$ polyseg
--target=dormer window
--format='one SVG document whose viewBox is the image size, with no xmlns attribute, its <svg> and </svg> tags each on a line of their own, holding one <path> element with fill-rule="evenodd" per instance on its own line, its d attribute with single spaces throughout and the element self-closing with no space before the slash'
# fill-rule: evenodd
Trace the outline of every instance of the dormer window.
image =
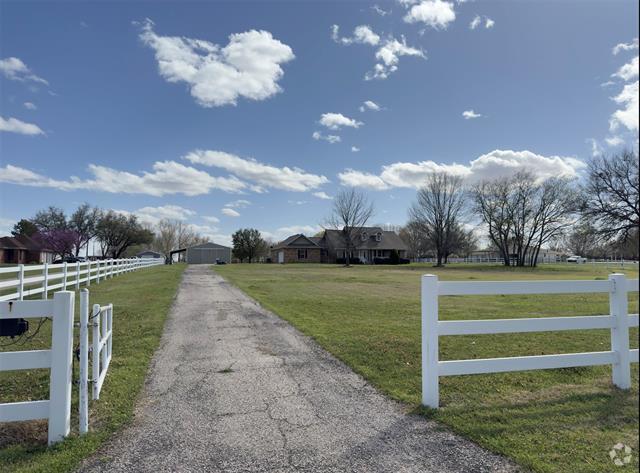
<svg viewBox="0 0 640 473">
<path fill-rule="evenodd" d="M 368 239 L 368 235 L 367 232 L 362 232 L 361 237 L 362 241 L 366 241 Z"/>
<path fill-rule="evenodd" d="M 381 232 L 377 232 L 379 233 L 376 233 L 376 241 L 379 242 L 380 242 L 382 237 L 382 233 Z"/>
</svg>

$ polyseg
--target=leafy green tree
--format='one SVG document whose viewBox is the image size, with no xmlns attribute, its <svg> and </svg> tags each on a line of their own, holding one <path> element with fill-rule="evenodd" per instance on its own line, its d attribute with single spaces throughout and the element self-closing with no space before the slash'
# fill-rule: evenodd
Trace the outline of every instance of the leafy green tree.
<svg viewBox="0 0 640 473">
<path fill-rule="evenodd" d="M 22 235 L 30 237 L 34 236 L 38 231 L 38 227 L 31 221 L 27 219 L 22 219 L 16 223 L 13 228 L 11 232 L 12 236 L 17 236 Z"/>
<path fill-rule="evenodd" d="M 134 215 L 126 216 L 110 210 L 101 217 L 96 226 L 96 236 L 100 243 L 103 255 L 115 258 L 121 257 L 129 247 L 139 244 L 148 244 L 152 242 L 154 237 L 153 232 L 142 227 Z"/>
<path fill-rule="evenodd" d="M 257 229 L 248 228 L 246 229 L 239 229 L 232 235 L 233 249 L 234 256 L 239 259 L 242 264 L 246 259 L 250 263 L 258 256 L 262 254 L 267 247 L 267 243 L 262 237 L 260 233 Z"/>
</svg>

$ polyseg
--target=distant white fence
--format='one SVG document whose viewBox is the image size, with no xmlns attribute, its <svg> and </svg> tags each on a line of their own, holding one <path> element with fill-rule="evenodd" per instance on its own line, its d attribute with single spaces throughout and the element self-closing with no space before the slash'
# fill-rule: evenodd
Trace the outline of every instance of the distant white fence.
<svg viewBox="0 0 640 473">
<path fill-rule="evenodd" d="M 115 259 L 70 263 L 30 265 L 23 265 L 0 267 L 0 275 L 16 273 L 15 279 L 0 279 L 0 293 L 9 290 L 15 290 L 15 292 L 0 295 L 0 301 L 15 300 L 22 300 L 26 297 L 41 294 L 43 299 L 47 299 L 49 291 L 64 290 L 71 288 L 79 290 L 81 284 L 90 285 L 92 280 L 99 284 L 102 279 L 111 278 L 115 275 L 165 263 L 163 258 L 128 258 L 126 259 Z"/>
<path fill-rule="evenodd" d="M 52 317 L 52 341 L 50 350 L 43 350 L 0 352 L 0 371 L 24 370 L 45 368 L 50 369 L 50 392 L 48 400 L 5 403 L 0 404 L 0 422 L 24 421 L 39 419 L 48 419 L 48 441 L 49 445 L 61 440 L 68 435 L 70 428 L 71 391 L 72 387 L 72 354 L 74 311 L 74 293 L 70 291 L 62 291 L 54 294 L 53 301 L 20 301 L 0 302 L 0 318 L 31 318 Z"/>
<path fill-rule="evenodd" d="M 80 296 L 80 335 L 79 414 L 79 430 L 82 435 L 88 431 L 88 386 L 90 380 L 92 384 L 92 400 L 98 400 L 109 367 L 112 355 L 113 325 L 113 305 L 109 304 L 105 306 L 94 304 L 90 314 L 89 309 L 89 293 L 88 289 L 82 289 Z M 91 344 L 92 361 L 91 366 L 91 381 L 89 377 L 89 329 L 92 329 Z"/>
<path fill-rule="evenodd" d="M 612 383 L 623 390 L 631 387 L 630 362 L 638 362 L 639 350 L 629 348 L 629 328 L 639 326 L 638 314 L 628 314 L 627 292 L 638 292 L 638 280 L 627 280 L 623 274 L 611 274 L 608 280 L 557 281 L 467 282 L 440 282 L 436 275 L 423 275 L 421 293 L 422 315 L 422 405 L 434 408 L 439 408 L 439 376 L 445 376 L 602 365 L 612 365 Z M 439 337 L 446 335 L 461 335 L 580 330 L 587 329 L 611 329 L 611 350 L 598 352 L 447 361 L 439 361 Z M 558 294 L 563 293 L 609 293 L 610 315 L 484 320 L 440 321 L 438 311 L 439 296 L 538 294 Z"/>
</svg>

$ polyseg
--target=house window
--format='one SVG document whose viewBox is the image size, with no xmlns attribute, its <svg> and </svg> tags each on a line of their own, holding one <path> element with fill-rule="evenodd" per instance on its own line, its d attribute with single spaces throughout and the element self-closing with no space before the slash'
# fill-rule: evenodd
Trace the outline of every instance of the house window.
<svg viewBox="0 0 640 473">
<path fill-rule="evenodd" d="M 378 232 L 376 235 L 376 241 L 380 242 L 381 241 L 382 233 Z"/>
<path fill-rule="evenodd" d="M 362 233 L 361 237 L 362 241 L 366 241 L 368 239 L 368 235 L 367 232 L 362 232 Z"/>
<path fill-rule="evenodd" d="M 298 249 L 298 260 L 307 259 L 307 249 Z"/>
</svg>

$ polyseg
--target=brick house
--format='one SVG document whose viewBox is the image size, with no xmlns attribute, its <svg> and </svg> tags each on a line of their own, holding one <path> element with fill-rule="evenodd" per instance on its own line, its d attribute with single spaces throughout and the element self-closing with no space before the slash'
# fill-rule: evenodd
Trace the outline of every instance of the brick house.
<svg viewBox="0 0 640 473">
<path fill-rule="evenodd" d="M 271 258 L 273 262 L 283 263 L 298 262 L 323 263 L 335 263 L 346 256 L 346 245 L 342 232 L 338 230 L 325 230 L 321 237 L 307 237 L 301 234 L 293 235 L 271 248 Z M 358 231 L 355 240 L 355 249 L 351 250 L 350 258 L 353 262 L 357 259 L 366 264 L 373 264 L 376 259 L 387 259 L 391 257 L 392 252 L 396 251 L 400 258 L 406 258 L 408 247 L 394 231 L 385 231 L 378 227 L 364 227 Z"/>
<path fill-rule="evenodd" d="M 5 264 L 23 264 L 52 262 L 54 254 L 51 250 L 45 248 L 35 240 L 25 235 L 20 235 L 13 237 L 4 237 L 0 238 L 0 263 Z"/>
<path fill-rule="evenodd" d="M 310 263 L 321 263 L 322 248 L 316 242 L 320 239 L 316 237 L 307 237 L 302 234 L 297 234 L 291 236 L 279 243 L 273 246 L 270 250 L 270 255 L 272 262 L 283 263 L 305 262 Z"/>
</svg>

